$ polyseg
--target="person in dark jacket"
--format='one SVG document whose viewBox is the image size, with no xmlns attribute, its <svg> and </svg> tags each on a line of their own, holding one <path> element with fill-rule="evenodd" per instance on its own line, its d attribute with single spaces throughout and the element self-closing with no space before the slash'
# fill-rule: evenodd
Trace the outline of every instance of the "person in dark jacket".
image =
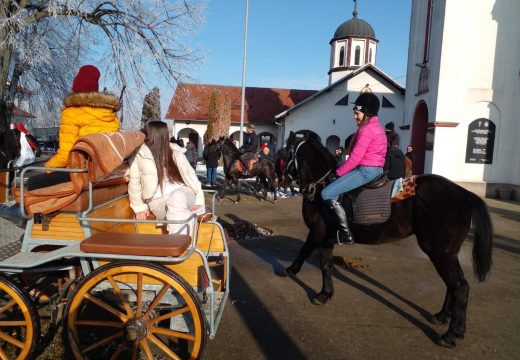
<svg viewBox="0 0 520 360">
<path fill-rule="evenodd" d="M 241 160 L 244 166 L 244 170 L 243 175 L 246 176 L 250 176 L 248 168 L 248 160 L 255 158 L 258 151 L 259 145 L 259 140 L 258 136 L 255 132 L 255 126 L 252 124 L 248 124 L 243 144 L 240 149 L 243 153 L 241 156 Z"/>
<path fill-rule="evenodd" d="M 390 122 L 385 125 L 385 131 L 387 138 L 387 143 L 390 148 L 390 144 L 394 143 L 398 143 L 397 144 L 398 147 L 400 143 L 400 138 L 399 134 L 395 132 L 395 124 L 392 122 Z"/>
<path fill-rule="evenodd" d="M 387 177 L 391 180 L 405 177 L 406 167 L 406 161 L 405 156 L 398 146 L 397 140 L 394 137 L 393 141 L 388 148 L 386 153 L 384 169 L 387 173 Z"/>
<path fill-rule="evenodd" d="M 207 174 L 207 178 L 210 185 L 213 188 L 216 184 L 216 178 L 218 163 L 219 159 L 221 155 L 221 152 L 216 141 L 213 139 L 210 143 L 205 146 L 203 153 L 203 157 L 206 162 Z"/>
</svg>

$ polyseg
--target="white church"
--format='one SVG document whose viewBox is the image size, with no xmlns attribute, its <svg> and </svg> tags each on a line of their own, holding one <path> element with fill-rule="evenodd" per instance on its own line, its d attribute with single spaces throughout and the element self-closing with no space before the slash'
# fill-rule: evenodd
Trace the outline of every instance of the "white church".
<svg viewBox="0 0 520 360">
<path fill-rule="evenodd" d="M 482 0 L 471 2 L 455 0 L 412 0 L 406 91 L 376 67 L 377 41 L 373 28 L 365 21 L 359 19 L 355 8 L 352 18 L 339 26 L 330 42 L 331 54 L 328 86 L 302 102 L 276 116 L 279 138 L 286 138 L 291 130 L 308 129 L 316 132 L 330 148 L 340 144 L 355 128 L 350 109 L 360 91 L 371 91 L 379 97 L 382 105 L 379 115 L 382 124 L 392 121 L 401 137 L 401 149 L 412 143 L 416 155 L 413 174 L 432 173 L 442 175 L 482 196 L 496 197 L 498 193 L 512 193 L 514 200 L 520 200 L 520 117 L 517 107 L 520 101 L 520 22 L 516 19 L 520 12 L 520 0 Z"/>
</svg>

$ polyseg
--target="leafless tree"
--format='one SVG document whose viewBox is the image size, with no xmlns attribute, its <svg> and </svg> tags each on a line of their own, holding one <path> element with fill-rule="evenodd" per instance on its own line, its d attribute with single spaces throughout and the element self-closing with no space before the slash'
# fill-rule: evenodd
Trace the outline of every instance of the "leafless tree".
<svg viewBox="0 0 520 360">
<path fill-rule="evenodd" d="M 69 90 L 72 78 L 81 63 L 92 62 L 105 71 L 105 77 L 113 80 L 115 89 L 121 89 L 124 85 L 128 86 L 124 101 L 126 110 L 139 122 L 142 98 L 160 79 L 172 86 L 186 77 L 190 68 L 200 60 L 199 51 L 188 46 L 189 38 L 201 24 L 205 0 L 110 0 L 0 0 L 0 85 L 10 80 L 10 87 L 0 86 L 0 101 L 8 104 L 13 101 L 19 83 L 33 90 L 36 94 L 39 111 L 59 110 L 62 99 Z M 0 116 L 0 135 L 6 128 L 6 116 Z M 130 99 L 140 95 L 139 99 Z"/>
</svg>

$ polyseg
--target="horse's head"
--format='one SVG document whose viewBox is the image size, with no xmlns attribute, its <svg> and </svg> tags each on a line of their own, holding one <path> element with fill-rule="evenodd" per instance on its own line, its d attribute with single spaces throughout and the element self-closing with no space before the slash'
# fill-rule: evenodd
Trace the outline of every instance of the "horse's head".
<svg viewBox="0 0 520 360">
<path fill-rule="evenodd" d="M 298 137 L 295 133 L 291 132 L 289 136 L 285 150 L 288 155 L 284 171 L 284 179 L 297 182 L 301 188 L 303 188 L 323 177 L 328 172 L 334 169 L 336 165 L 334 158 L 330 152 L 323 146 L 319 140 L 312 136 L 305 136 Z"/>
</svg>

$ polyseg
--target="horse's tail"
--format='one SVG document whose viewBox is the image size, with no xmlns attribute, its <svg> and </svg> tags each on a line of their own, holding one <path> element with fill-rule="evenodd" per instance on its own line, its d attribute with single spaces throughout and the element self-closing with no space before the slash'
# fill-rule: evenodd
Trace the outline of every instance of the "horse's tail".
<svg viewBox="0 0 520 360">
<path fill-rule="evenodd" d="M 468 191 L 468 195 L 467 196 L 471 211 L 472 220 L 474 227 L 473 258 L 473 264 L 474 270 L 477 275 L 479 281 L 484 281 L 490 270 L 492 263 L 492 253 L 493 231 L 493 227 L 487 206 L 483 200 L 473 193 Z"/>
</svg>

